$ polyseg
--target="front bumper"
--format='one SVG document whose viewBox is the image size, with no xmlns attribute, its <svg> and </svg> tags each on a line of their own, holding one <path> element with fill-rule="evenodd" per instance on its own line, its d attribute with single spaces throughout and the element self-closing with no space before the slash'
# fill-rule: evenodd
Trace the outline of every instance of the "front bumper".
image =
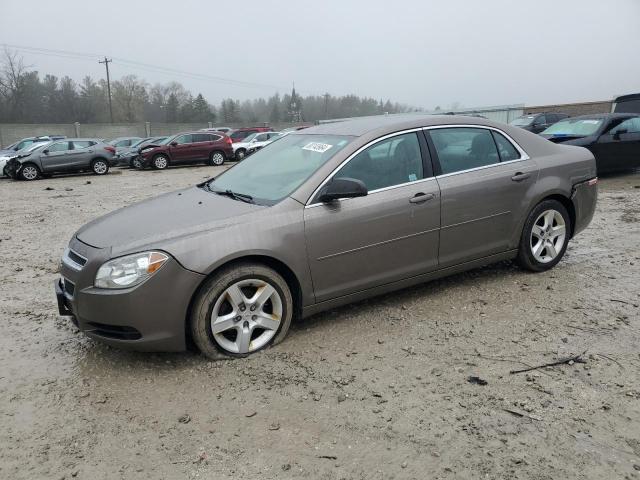
<svg viewBox="0 0 640 480">
<path fill-rule="evenodd" d="M 66 254 L 61 267 L 62 278 L 56 282 L 55 289 L 60 315 L 71 316 L 75 325 L 89 337 L 116 347 L 142 351 L 181 351 L 186 349 L 185 329 L 190 300 L 205 276 L 184 269 L 175 259 L 169 260 L 157 273 L 141 284 L 132 288 L 115 290 L 94 288 L 93 281 L 97 268 L 110 257 L 108 249 L 99 249 L 91 247 L 74 238 L 69 246 L 77 257 L 87 261 L 82 265 L 70 260 Z"/>
</svg>

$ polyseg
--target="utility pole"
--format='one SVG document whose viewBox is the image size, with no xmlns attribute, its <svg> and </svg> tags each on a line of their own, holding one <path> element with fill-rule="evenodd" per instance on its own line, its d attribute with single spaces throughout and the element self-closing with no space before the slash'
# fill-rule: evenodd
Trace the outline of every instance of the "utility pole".
<svg viewBox="0 0 640 480">
<path fill-rule="evenodd" d="M 325 119 L 328 119 L 328 102 L 330 95 L 329 93 L 326 93 L 323 95 L 324 99 L 324 115 Z"/>
<path fill-rule="evenodd" d="M 108 59 L 105 55 L 104 60 L 105 61 L 100 61 L 97 63 L 104 64 L 105 64 L 106 69 L 106 73 L 108 93 L 108 97 L 110 117 L 111 123 L 113 123 L 113 118 L 112 103 L 110 83 L 109 67 L 109 63 L 112 62 L 112 59 Z"/>
</svg>

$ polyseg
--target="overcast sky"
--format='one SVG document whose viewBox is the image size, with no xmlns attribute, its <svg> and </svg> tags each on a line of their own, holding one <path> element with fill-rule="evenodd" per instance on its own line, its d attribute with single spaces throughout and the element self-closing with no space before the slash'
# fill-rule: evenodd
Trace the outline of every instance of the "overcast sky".
<svg viewBox="0 0 640 480">
<path fill-rule="evenodd" d="M 112 78 L 134 73 L 151 83 L 178 80 L 195 93 L 202 92 L 213 104 L 226 97 L 246 99 L 290 91 L 292 81 L 303 94 L 354 94 L 397 101 L 429 109 L 439 105 L 446 108 L 455 102 L 467 107 L 524 103 L 528 105 L 609 99 L 615 95 L 640 91 L 640 0 L 544 0 L 526 1 L 500 0 L 348 0 L 279 1 L 113 0 L 104 3 L 86 0 L 0 0 L 0 43 L 102 55 L 186 72 L 255 83 L 261 86 L 244 86 L 164 72 L 115 60 L 111 65 Z M 22 52 L 26 62 L 39 71 L 80 80 L 85 74 L 102 79 L 105 69 L 93 58 L 71 58 Z"/>
</svg>

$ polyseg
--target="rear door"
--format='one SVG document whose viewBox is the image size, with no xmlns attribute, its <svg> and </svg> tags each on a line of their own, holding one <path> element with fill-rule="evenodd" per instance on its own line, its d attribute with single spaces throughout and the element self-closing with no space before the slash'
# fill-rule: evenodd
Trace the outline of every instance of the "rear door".
<svg viewBox="0 0 640 480">
<path fill-rule="evenodd" d="M 428 129 L 426 133 L 435 162 L 436 176 L 441 192 L 442 207 L 439 258 L 440 267 L 448 267 L 506 251 L 516 247 L 513 242 L 522 219 L 528 207 L 527 194 L 537 179 L 537 165 L 514 142 L 501 132 L 489 128 L 448 126 Z"/>
<path fill-rule="evenodd" d="M 86 140 L 74 141 L 76 140 L 70 142 L 73 148 L 68 153 L 68 169 L 79 169 L 88 168 L 93 158 L 95 142 Z"/>
<path fill-rule="evenodd" d="M 422 156 L 428 152 L 419 130 L 383 137 L 361 150 L 328 179 L 346 177 L 363 181 L 369 191 L 367 196 L 328 203 L 317 203 L 317 192 L 304 212 L 308 259 L 317 301 L 322 301 L 424 273 L 437 268 L 438 241 L 440 221 L 439 188 L 433 177 L 430 162 Z"/>
<path fill-rule="evenodd" d="M 192 160 L 195 158 L 192 147 L 193 147 L 192 142 L 193 139 L 191 134 L 186 134 L 176 137 L 173 143 L 176 143 L 176 145 L 171 145 L 170 148 L 171 158 L 172 162 L 178 163 L 185 162 Z"/>
<path fill-rule="evenodd" d="M 213 136 L 210 134 L 206 134 L 193 134 L 193 141 L 192 146 L 193 150 L 194 158 L 200 160 L 207 160 L 209 156 L 212 149 L 213 140 Z"/>
</svg>

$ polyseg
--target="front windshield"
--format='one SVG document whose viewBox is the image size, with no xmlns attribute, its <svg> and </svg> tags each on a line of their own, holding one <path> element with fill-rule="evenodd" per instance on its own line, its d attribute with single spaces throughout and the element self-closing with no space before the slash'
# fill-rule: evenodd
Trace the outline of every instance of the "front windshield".
<svg viewBox="0 0 640 480">
<path fill-rule="evenodd" d="M 35 151 L 43 149 L 46 146 L 51 144 L 52 142 L 46 141 L 48 142 L 41 142 L 32 144 L 25 147 L 16 152 L 18 156 L 19 155 L 27 155 L 32 153 Z"/>
<path fill-rule="evenodd" d="M 141 139 L 137 141 L 133 143 L 132 143 L 131 147 L 137 147 L 147 143 L 152 140 L 150 139 Z"/>
<path fill-rule="evenodd" d="M 569 119 L 563 120 L 551 126 L 542 132 L 541 135 L 562 136 L 580 136 L 580 137 L 592 135 L 599 129 L 603 122 L 603 119 L 599 118 L 595 118 L 591 119 Z"/>
<path fill-rule="evenodd" d="M 253 140 L 257 135 L 257 133 L 253 133 L 251 134 L 242 140 L 242 142 L 249 142 Z"/>
<path fill-rule="evenodd" d="M 526 116 L 522 116 L 515 119 L 510 122 L 509 124 L 513 126 L 517 126 L 521 127 L 530 125 L 535 117 L 532 115 L 528 115 Z"/>
<path fill-rule="evenodd" d="M 153 144 L 158 145 L 166 145 L 168 144 L 175 139 L 178 135 L 173 135 L 175 136 L 170 136 L 165 138 L 162 140 L 155 143 Z"/>
<path fill-rule="evenodd" d="M 215 192 L 224 192 L 229 190 L 237 194 L 250 195 L 256 203 L 273 204 L 291 194 L 319 168 L 352 141 L 353 137 L 333 135 L 308 135 L 288 135 L 258 151 L 225 172 L 207 184 L 208 188 Z"/>
</svg>

